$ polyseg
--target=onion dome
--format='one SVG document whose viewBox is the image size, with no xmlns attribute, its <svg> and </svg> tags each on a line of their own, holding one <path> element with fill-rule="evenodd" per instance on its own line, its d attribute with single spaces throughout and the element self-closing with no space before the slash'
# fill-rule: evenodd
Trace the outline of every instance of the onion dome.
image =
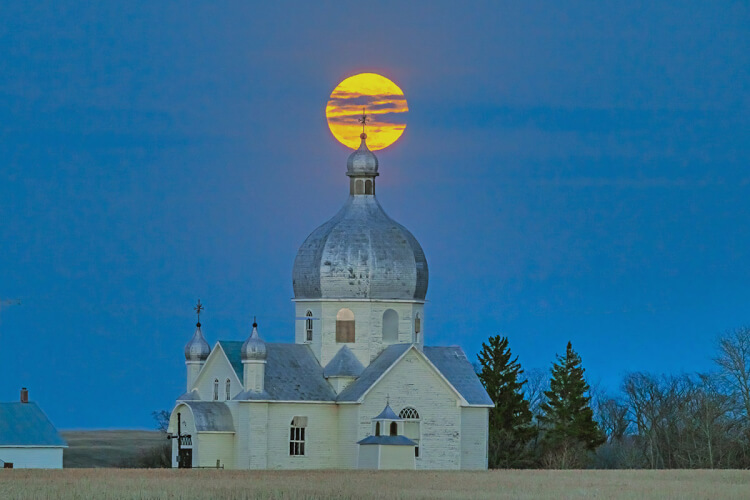
<svg viewBox="0 0 750 500">
<path fill-rule="evenodd" d="M 185 347 L 185 355 L 186 361 L 205 361 L 211 352 L 211 348 L 203 336 L 201 329 L 201 324 L 199 321 L 196 325 L 196 329 L 194 335 Z"/>
<path fill-rule="evenodd" d="M 251 335 L 243 344 L 241 350 L 241 357 L 243 361 L 250 360 L 265 360 L 267 357 L 267 351 L 265 342 L 259 336 L 257 328 L 257 322 L 254 321 Z"/>
<path fill-rule="evenodd" d="M 378 160 L 372 151 L 370 151 L 366 144 L 367 135 L 364 132 L 360 135 L 361 141 L 360 147 L 350 155 L 347 161 L 347 176 L 378 176 Z"/>
<path fill-rule="evenodd" d="M 378 166 L 377 158 L 366 146 L 363 132 L 362 146 L 349 157 L 347 164 L 347 174 L 350 178 L 350 196 L 341 210 L 330 220 L 313 231 L 299 248 L 293 267 L 293 286 L 295 299 L 340 299 L 425 300 L 428 283 L 428 266 L 423 250 L 414 236 L 405 228 L 387 216 L 375 196 L 374 181 Z"/>
</svg>

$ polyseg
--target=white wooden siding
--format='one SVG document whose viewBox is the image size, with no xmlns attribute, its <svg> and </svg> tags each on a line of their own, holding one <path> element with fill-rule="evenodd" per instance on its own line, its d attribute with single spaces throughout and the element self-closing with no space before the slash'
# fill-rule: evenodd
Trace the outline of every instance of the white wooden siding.
<svg viewBox="0 0 750 500">
<path fill-rule="evenodd" d="M 13 468 L 61 469 L 63 466 L 63 447 L 50 448 L 44 447 L 0 447 L 0 460 L 13 463 Z"/>
<path fill-rule="evenodd" d="M 219 382 L 218 401 L 226 401 L 225 384 L 228 377 L 231 383 L 230 392 L 230 398 L 235 396 L 242 391 L 242 383 L 227 359 L 219 344 L 217 343 L 198 376 L 194 387 L 198 390 L 201 400 L 208 401 L 214 401 L 214 382 L 217 378 Z"/>
<path fill-rule="evenodd" d="M 465 407 L 461 409 L 461 469 L 481 470 L 487 469 L 488 461 L 487 452 L 488 408 L 475 408 Z"/>
</svg>

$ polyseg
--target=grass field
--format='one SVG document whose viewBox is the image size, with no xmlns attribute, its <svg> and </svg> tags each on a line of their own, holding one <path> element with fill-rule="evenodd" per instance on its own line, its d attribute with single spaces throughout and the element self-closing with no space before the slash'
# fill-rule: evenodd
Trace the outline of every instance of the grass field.
<svg viewBox="0 0 750 500">
<path fill-rule="evenodd" d="M 164 434 L 156 431 L 108 430 L 95 430 L 91 431 L 62 431 L 61 435 L 67 441 L 69 448 L 65 449 L 63 455 L 63 466 L 67 468 L 122 467 L 133 463 L 143 453 L 165 442 Z"/>
<path fill-rule="evenodd" d="M 520 471 L 446 472 L 285 471 L 162 470 L 112 469 L 78 469 L 47 471 L 17 470 L 0 470 L 0 498 L 7 499 L 163 499 L 236 499 L 247 498 L 282 499 L 382 499 L 387 498 L 410 499 L 618 499 L 654 498 L 659 499 L 750 499 L 750 471 Z"/>
</svg>

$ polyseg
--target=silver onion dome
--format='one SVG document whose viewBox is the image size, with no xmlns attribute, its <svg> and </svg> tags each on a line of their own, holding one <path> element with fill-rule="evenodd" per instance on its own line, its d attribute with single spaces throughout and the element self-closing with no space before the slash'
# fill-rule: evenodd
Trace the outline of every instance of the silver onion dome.
<svg viewBox="0 0 750 500">
<path fill-rule="evenodd" d="M 201 329 L 201 324 L 199 321 L 196 325 L 196 329 L 194 334 L 190 341 L 185 345 L 185 355 L 186 361 L 205 361 L 211 352 L 211 348 L 203 336 Z"/>
<path fill-rule="evenodd" d="M 317 299 L 321 298 L 340 299 L 425 300 L 428 283 L 428 265 L 423 251 L 417 240 L 407 229 L 390 218 L 384 211 L 375 196 L 373 190 L 370 194 L 353 191 L 346 203 L 334 217 L 311 233 L 301 246 L 295 259 L 293 271 L 293 286 L 295 299 Z M 347 174 L 351 177 L 374 177 L 377 173 L 377 157 L 366 147 L 364 137 L 361 147 L 350 156 L 347 165 Z"/>
<path fill-rule="evenodd" d="M 267 357 L 267 351 L 265 342 L 259 336 L 257 328 L 257 322 L 254 321 L 251 335 L 243 344 L 241 350 L 241 356 L 242 360 L 265 360 Z"/>
<path fill-rule="evenodd" d="M 358 149 L 351 153 L 347 161 L 347 175 L 351 176 L 357 175 L 378 176 L 378 162 L 377 158 L 372 151 L 370 151 L 366 144 L 367 135 L 364 133 L 360 134 L 361 143 Z"/>
</svg>

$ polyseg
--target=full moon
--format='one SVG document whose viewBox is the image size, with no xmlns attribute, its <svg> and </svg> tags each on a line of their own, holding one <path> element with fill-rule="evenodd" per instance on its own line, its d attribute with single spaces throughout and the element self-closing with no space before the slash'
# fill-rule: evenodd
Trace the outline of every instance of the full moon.
<svg viewBox="0 0 750 500">
<path fill-rule="evenodd" d="M 358 149 L 361 141 L 362 126 L 359 121 L 365 108 L 368 119 L 365 129 L 369 149 L 374 151 L 383 149 L 394 143 L 401 135 L 406 127 L 405 117 L 408 111 L 407 102 L 402 90 L 391 80 L 375 73 L 362 73 L 345 79 L 334 89 L 326 106 L 326 115 L 329 128 L 336 139 L 349 148 Z"/>
</svg>

